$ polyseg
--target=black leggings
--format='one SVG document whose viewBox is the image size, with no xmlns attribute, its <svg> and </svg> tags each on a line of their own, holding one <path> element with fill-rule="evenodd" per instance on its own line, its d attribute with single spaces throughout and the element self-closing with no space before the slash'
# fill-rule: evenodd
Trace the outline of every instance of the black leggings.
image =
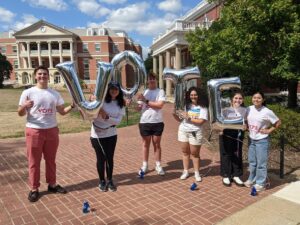
<svg viewBox="0 0 300 225">
<path fill-rule="evenodd" d="M 230 178 L 233 177 L 237 177 L 242 176 L 243 172 L 242 150 L 244 136 L 244 132 L 240 130 L 226 129 L 223 131 L 223 135 L 220 135 L 219 139 L 220 143 L 220 147 L 221 169 L 221 176 Z"/>
<path fill-rule="evenodd" d="M 100 180 L 105 180 L 105 166 L 106 168 L 107 180 L 112 180 L 113 169 L 114 163 L 113 161 L 114 155 L 117 139 L 117 135 L 113 136 L 112 136 L 104 138 L 91 138 L 91 142 L 93 147 L 95 150 L 97 159 L 97 163 L 96 164 L 99 177 Z M 104 152 L 106 154 L 103 154 L 103 150 Z"/>
</svg>

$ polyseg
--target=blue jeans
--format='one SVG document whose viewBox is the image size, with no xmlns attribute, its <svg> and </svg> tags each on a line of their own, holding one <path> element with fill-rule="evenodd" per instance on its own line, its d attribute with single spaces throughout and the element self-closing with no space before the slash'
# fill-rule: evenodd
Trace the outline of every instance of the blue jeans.
<svg viewBox="0 0 300 225">
<path fill-rule="evenodd" d="M 254 182 L 259 185 L 264 186 L 266 182 L 267 174 L 268 150 L 269 152 L 269 139 L 268 137 L 260 140 L 254 140 L 250 139 L 250 141 L 248 155 L 249 168 L 250 172 L 248 180 Z"/>
</svg>

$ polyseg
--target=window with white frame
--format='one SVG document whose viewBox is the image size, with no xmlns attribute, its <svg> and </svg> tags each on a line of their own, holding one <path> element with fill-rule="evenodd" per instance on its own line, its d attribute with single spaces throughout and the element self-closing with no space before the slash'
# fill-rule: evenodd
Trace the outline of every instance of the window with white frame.
<svg viewBox="0 0 300 225">
<path fill-rule="evenodd" d="M 0 53 L 5 54 L 6 54 L 6 46 L 0 46 Z"/>
<path fill-rule="evenodd" d="M 15 60 L 13 61 L 14 69 L 18 69 L 19 65 L 18 67 L 18 60 Z"/>
<path fill-rule="evenodd" d="M 32 68 L 36 68 L 36 61 L 34 60 L 31 61 Z"/>
<path fill-rule="evenodd" d="M 83 52 L 88 52 L 88 43 L 83 43 L 82 48 L 83 46 Z"/>
<path fill-rule="evenodd" d="M 99 68 L 98 62 L 101 62 L 101 58 L 97 58 L 96 61 L 96 67 Z"/>
<path fill-rule="evenodd" d="M 13 53 L 17 53 L 17 46 L 12 46 L 12 49 Z"/>
<path fill-rule="evenodd" d="M 119 45 L 114 43 L 113 46 L 113 53 L 118 53 L 119 51 L 118 46 L 119 48 Z"/>
<path fill-rule="evenodd" d="M 61 83 L 61 78 L 60 74 L 55 74 L 54 79 L 54 83 L 57 84 Z"/>
<path fill-rule="evenodd" d="M 84 80 L 89 80 L 90 79 L 89 70 L 89 59 L 83 59 L 84 71 Z"/>
<path fill-rule="evenodd" d="M 100 52 L 101 51 L 101 47 L 100 43 L 95 43 L 95 50 L 96 52 Z"/>
</svg>

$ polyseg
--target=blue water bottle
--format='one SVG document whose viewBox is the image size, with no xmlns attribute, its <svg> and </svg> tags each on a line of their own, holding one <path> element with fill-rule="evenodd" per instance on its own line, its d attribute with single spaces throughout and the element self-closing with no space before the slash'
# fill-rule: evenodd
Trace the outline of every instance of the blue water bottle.
<svg viewBox="0 0 300 225">
<path fill-rule="evenodd" d="M 139 175 L 140 179 L 144 179 L 144 175 L 145 175 L 144 171 L 141 169 L 140 168 Z"/>
<path fill-rule="evenodd" d="M 84 214 L 85 212 L 85 214 L 90 212 L 90 206 L 88 202 L 89 201 L 84 201 L 83 204 L 82 210 Z"/>
<path fill-rule="evenodd" d="M 250 195 L 252 196 L 256 196 L 257 195 L 257 191 L 254 185 L 251 189 L 251 191 Z"/>
<path fill-rule="evenodd" d="M 195 183 L 193 183 L 190 188 L 191 191 L 193 191 L 197 189 L 197 184 Z"/>
</svg>

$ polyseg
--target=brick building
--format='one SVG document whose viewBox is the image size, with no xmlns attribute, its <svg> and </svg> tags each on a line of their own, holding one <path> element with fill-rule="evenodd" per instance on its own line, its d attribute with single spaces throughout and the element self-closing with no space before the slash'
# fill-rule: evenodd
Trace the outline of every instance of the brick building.
<svg viewBox="0 0 300 225">
<path fill-rule="evenodd" d="M 97 28 L 73 29 L 66 29 L 49 23 L 43 20 L 41 20 L 25 28 L 14 33 L 10 32 L 0 34 L 0 52 L 5 55 L 13 66 L 13 71 L 11 75 L 11 80 L 15 80 L 18 85 L 30 85 L 36 83 L 33 73 L 33 69 L 39 65 L 44 65 L 49 68 L 50 76 L 50 85 L 63 85 L 63 82 L 55 66 L 59 63 L 66 61 L 74 61 L 80 77 L 88 85 L 94 86 L 97 75 L 97 61 L 101 61 L 110 62 L 113 57 L 118 53 L 125 50 L 131 50 L 142 56 L 142 50 L 141 46 L 133 42 L 128 36 L 125 31 L 119 30 L 114 30 L 102 27 Z M 121 70 L 126 74 L 122 78 L 123 81 L 131 83 L 134 78 L 127 76 L 125 71 L 129 71 L 131 69 L 125 68 Z"/>
</svg>

